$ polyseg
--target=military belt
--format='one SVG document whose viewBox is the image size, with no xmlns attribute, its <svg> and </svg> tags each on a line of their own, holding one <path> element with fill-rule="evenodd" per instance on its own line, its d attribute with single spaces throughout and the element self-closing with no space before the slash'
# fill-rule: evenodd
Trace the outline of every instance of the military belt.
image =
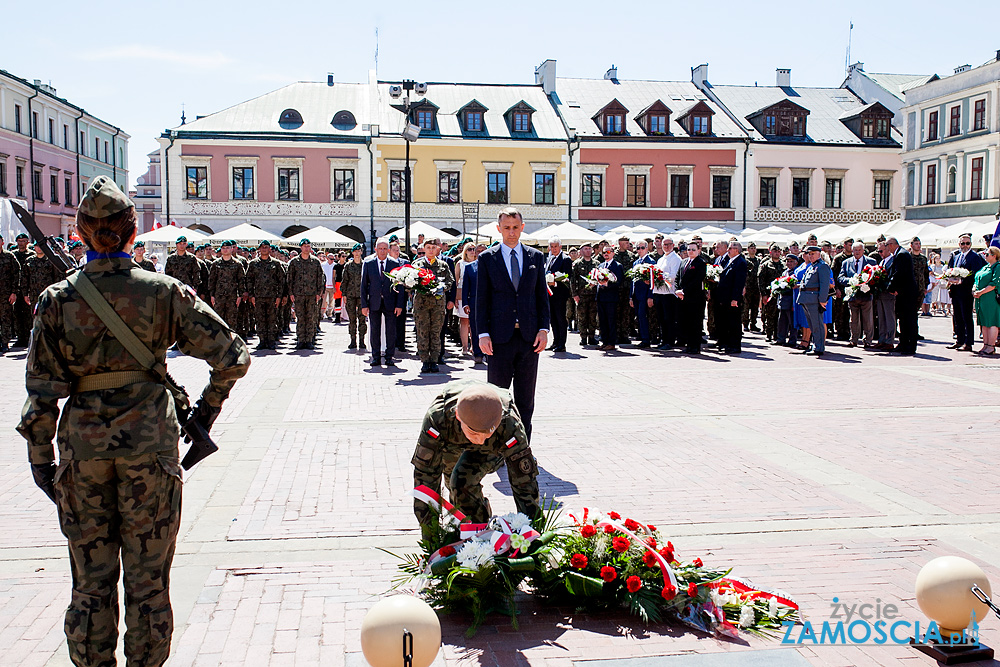
<svg viewBox="0 0 1000 667">
<path fill-rule="evenodd" d="M 74 385 L 74 393 L 122 388 L 129 385 L 141 382 L 157 382 L 161 381 L 152 373 L 147 371 L 116 371 L 89 375 L 78 378 Z"/>
</svg>

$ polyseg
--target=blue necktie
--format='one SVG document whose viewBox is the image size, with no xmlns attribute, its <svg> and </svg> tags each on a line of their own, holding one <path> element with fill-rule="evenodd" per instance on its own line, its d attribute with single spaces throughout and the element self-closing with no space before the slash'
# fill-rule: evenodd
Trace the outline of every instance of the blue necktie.
<svg viewBox="0 0 1000 667">
<path fill-rule="evenodd" d="M 520 277 L 521 276 L 518 258 L 517 257 L 517 250 L 515 249 L 511 251 L 511 277 L 514 288 L 516 291 L 518 289 Z"/>
</svg>

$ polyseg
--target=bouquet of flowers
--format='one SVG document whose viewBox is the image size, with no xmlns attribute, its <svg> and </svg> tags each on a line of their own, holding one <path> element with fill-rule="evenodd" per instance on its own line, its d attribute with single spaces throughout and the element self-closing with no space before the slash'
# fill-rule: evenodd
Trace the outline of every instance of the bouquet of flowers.
<svg viewBox="0 0 1000 667">
<path fill-rule="evenodd" d="M 798 280 L 792 275 L 787 276 L 782 276 L 772 281 L 769 286 L 769 290 L 772 297 L 782 293 L 792 292 L 798 285 Z"/>
<path fill-rule="evenodd" d="M 720 265 L 711 265 L 706 267 L 705 288 L 710 289 L 718 284 L 719 278 L 724 268 Z"/>
<path fill-rule="evenodd" d="M 674 546 L 654 527 L 609 511 L 606 515 L 585 509 L 579 519 L 570 514 L 574 524 L 559 542 L 558 550 L 553 553 L 556 563 L 538 570 L 532 575 L 537 589 L 555 599 L 562 599 L 584 608 L 625 608 L 645 622 L 665 620 L 679 622 L 702 631 L 734 637 L 738 635 L 737 628 L 762 636 L 774 636 L 785 622 L 798 620 L 798 606 L 789 596 L 778 591 L 762 591 L 749 582 L 728 576 L 730 571 L 707 567 L 699 557 L 685 563 L 678 559 Z"/>
<path fill-rule="evenodd" d="M 434 295 L 440 298 L 443 294 L 443 289 L 437 276 L 427 268 L 417 268 L 410 265 L 404 265 L 384 274 L 390 279 L 394 287 L 400 287 L 424 294 Z"/>
<path fill-rule="evenodd" d="M 657 288 L 664 288 L 668 285 L 662 270 L 654 264 L 650 264 L 642 263 L 626 271 L 625 276 L 636 282 L 642 281 Z"/>
<path fill-rule="evenodd" d="M 970 271 L 967 269 L 959 267 L 952 267 L 950 268 L 946 268 L 943 272 L 941 278 L 945 280 L 950 284 L 958 284 L 970 275 Z"/>
<path fill-rule="evenodd" d="M 610 269 L 598 267 L 592 270 L 586 280 L 591 285 L 598 286 L 602 283 L 611 283 L 617 281 L 617 277 Z"/>
<path fill-rule="evenodd" d="M 437 519 L 420 543 L 420 553 L 401 556 L 386 551 L 402 560 L 399 574 L 393 581 L 393 589 L 414 584 L 420 595 L 436 609 L 446 612 L 458 612 L 471 617 L 472 622 L 466 634 L 472 636 L 489 612 L 497 611 L 510 616 L 513 628 L 518 628 L 514 595 L 522 581 L 539 567 L 540 562 L 548 562 L 557 542 L 553 528 L 559 515 L 552 501 L 543 500 L 543 513 L 534 520 L 519 512 L 493 517 L 485 524 L 466 523 L 464 515 L 432 490 L 422 486 L 414 490 L 413 495 L 424 500 L 437 514 Z"/>
<path fill-rule="evenodd" d="M 546 282 L 549 286 L 553 286 L 557 283 L 565 283 L 568 279 L 568 274 L 564 272 L 548 273 L 548 271 L 545 275 Z"/>
</svg>

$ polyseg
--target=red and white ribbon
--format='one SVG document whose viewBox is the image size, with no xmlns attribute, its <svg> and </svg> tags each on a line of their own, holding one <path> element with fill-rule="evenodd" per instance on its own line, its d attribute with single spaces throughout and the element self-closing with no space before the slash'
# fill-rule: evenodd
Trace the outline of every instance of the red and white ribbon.
<svg viewBox="0 0 1000 667">
<path fill-rule="evenodd" d="M 446 511 L 451 514 L 460 521 L 466 518 L 464 514 L 447 501 L 443 499 L 440 495 L 425 485 L 419 485 L 412 492 L 413 497 L 423 502 L 435 509 L 438 512 L 443 514 Z"/>
<path fill-rule="evenodd" d="M 728 577 L 721 580 L 717 583 L 717 588 L 723 591 L 728 587 L 739 593 L 747 600 L 752 600 L 758 598 L 775 598 L 778 603 L 796 610 L 800 609 L 798 605 L 786 592 L 778 590 L 761 589 L 748 580 L 735 577 Z"/>
</svg>

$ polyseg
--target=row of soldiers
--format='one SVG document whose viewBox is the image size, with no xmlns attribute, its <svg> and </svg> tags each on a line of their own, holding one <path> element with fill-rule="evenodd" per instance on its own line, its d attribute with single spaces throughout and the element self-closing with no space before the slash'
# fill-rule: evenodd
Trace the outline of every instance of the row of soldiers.
<svg viewBox="0 0 1000 667">
<path fill-rule="evenodd" d="M 282 251 L 263 240 L 257 248 L 257 256 L 251 259 L 249 249 L 241 249 L 233 240 L 223 241 L 217 258 L 206 248 L 200 246 L 194 254 L 188 252 L 187 238 L 178 237 L 175 250 L 165 261 L 164 273 L 185 283 L 213 308 L 243 339 L 255 334 L 259 336 L 258 349 L 275 349 L 280 336 L 289 332 L 293 307 L 296 321 L 296 349 L 314 349 L 319 325 L 320 302 L 325 291 L 326 282 L 320 261 L 313 255 L 310 242 L 306 238 L 301 242 L 298 253 L 285 262 L 278 258 Z M 135 261 L 144 268 L 154 269 L 138 250 Z M 196 256 L 200 252 L 205 254 L 203 258 Z"/>
<path fill-rule="evenodd" d="M 31 246 L 27 233 L 17 234 L 14 247 L 10 250 L 3 249 L 4 238 L 0 237 L 0 354 L 9 351 L 13 339 L 13 347 L 27 347 L 34 307 L 40 294 L 45 288 L 63 278 L 61 274 L 44 256 L 41 249 Z M 75 256 L 81 253 L 74 244 L 71 250 Z"/>
</svg>

